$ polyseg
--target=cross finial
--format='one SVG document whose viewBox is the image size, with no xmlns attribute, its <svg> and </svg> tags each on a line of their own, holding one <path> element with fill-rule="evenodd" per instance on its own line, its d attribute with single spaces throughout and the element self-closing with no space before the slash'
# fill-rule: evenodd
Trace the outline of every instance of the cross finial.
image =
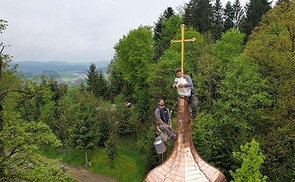
<svg viewBox="0 0 295 182">
<path fill-rule="evenodd" d="M 184 29 L 185 25 L 183 24 L 181 24 L 181 40 L 171 40 L 171 43 L 174 43 L 181 42 L 181 70 L 183 74 L 184 72 L 184 42 L 190 42 L 188 41 L 194 42 L 196 39 L 195 38 L 187 39 L 184 38 Z"/>
</svg>

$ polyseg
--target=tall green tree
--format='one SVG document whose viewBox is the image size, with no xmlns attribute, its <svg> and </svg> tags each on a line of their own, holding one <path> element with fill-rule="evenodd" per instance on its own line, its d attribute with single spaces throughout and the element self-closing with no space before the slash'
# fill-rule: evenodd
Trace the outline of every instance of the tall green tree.
<svg viewBox="0 0 295 182">
<path fill-rule="evenodd" d="M 153 31 L 153 37 L 155 45 L 154 44 L 155 50 L 155 55 L 154 60 L 156 61 L 162 56 L 164 52 L 169 46 L 169 44 L 163 40 L 163 36 L 162 34 L 164 27 L 164 25 L 163 25 L 169 18 L 175 14 L 173 9 L 170 7 L 168 7 L 160 16 L 158 20 L 155 24 Z"/>
<path fill-rule="evenodd" d="M 96 66 L 93 62 L 90 66 L 88 71 L 87 72 L 86 85 L 87 83 L 87 90 L 91 92 L 93 94 L 97 96 L 97 90 L 99 86 L 98 83 L 98 71 L 96 70 Z"/>
<path fill-rule="evenodd" d="M 93 95 L 86 92 L 82 92 L 77 94 L 76 97 L 77 100 L 72 100 L 72 102 L 73 106 L 68 109 L 73 109 L 72 116 L 73 114 L 73 123 L 71 127 L 69 129 L 69 134 L 70 134 L 69 138 L 71 146 L 76 149 L 80 149 L 84 150 L 85 158 L 85 165 L 89 164 L 88 154 L 87 152 L 88 150 L 93 148 L 97 144 L 99 140 L 100 134 L 98 127 L 96 123 L 95 112 L 96 104 L 96 100 Z"/>
<path fill-rule="evenodd" d="M 18 82 L 18 79 L 14 76 L 15 69 L 9 69 L 9 65 L 7 64 L 13 59 L 8 54 L 4 54 L 5 44 L 4 46 L 2 42 L 0 42 L 0 134 L 3 136 L 4 134 L 5 125 L 4 120 L 4 102 L 7 97 L 8 94 L 14 90 Z M 1 137 L 0 138 L 0 160 L 1 164 L 4 164 L 5 160 L 6 160 L 5 141 L 4 137 Z M 0 33 L 2 33 L 4 29 L 5 30 L 7 25 L 8 25 L 7 21 L 0 19 Z M 5 166 L 1 165 L 0 168 L 0 176 L 4 176 L 5 170 L 6 170 Z"/>
<path fill-rule="evenodd" d="M 105 144 L 106 148 L 105 147 L 106 151 L 106 152 L 110 160 L 110 166 L 113 168 L 115 164 L 114 161 L 118 154 L 118 149 L 117 138 L 115 134 L 113 133 L 112 132 L 109 138 L 106 142 Z"/>
<path fill-rule="evenodd" d="M 108 87 L 107 82 L 105 78 L 101 69 L 99 70 L 96 69 L 96 65 L 93 63 L 92 63 L 89 68 L 87 75 L 86 82 L 87 86 L 87 90 L 94 94 L 96 98 L 101 97 L 107 97 L 108 95 Z"/>
<path fill-rule="evenodd" d="M 51 181 L 65 181 L 65 177 L 62 171 L 56 166 L 54 162 L 41 155 L 40 150 L 42 148 L 55 147 L 60 145 L 60 141 L 56 138 L 48 126 L 40 122 L 28 122 L 22 118 L 19 112 L 14 107 L 19 103 L 15 101 L 18 99 L 17 95 L 23 94 L 27 94 L 22 83 L 16 75 L 16 67 L 10 68 L 8 64 L 11 60 L 11 56 L 3 53 L 5 47 L 1 43 L 0 58 L 0 181 L 42 181 L 46 180 Z M 7 22 L 0 20 L 0 34 L 4 28 L 5 29 Z"/>
<path fill-rule="evenodd" d="M 246 143 L 247 139 L 255 135 L 261 128 L 266 121 L 267 115 L 262 109 L 268 106 L 271 102 L 268 92 L 269 89 L 262 78 L 257 72 L 257 65 L 249 62 L 247 57 L 240 56 L 243 50 L 243 41 L 244 35 L 236 29 L 232 29 L 221 36 L 223 37 L 218 41 L 212 46 L 212 52 L 206 52 L 202 54 L 202 60 L 199 65 L 199 70 L 196 81 L 200 99 L 201 109 L 197 121 L 198 125 L 193 125 L 194 143 L 206 160 L 211 162 L 216 166 L 222 169 L 226 175 L 229 175 L 228 171 L 233 167 L 233 161 L 231 155 L 232 152 L 237 150 L 241 144 Z"/>
<path fill-rule="evenodd" d="M 209 32 L 212 31 L 212 22 L 213 12 L 212 5 L 210 0 L 191 0 L 186 6 L 184 9 L 183 21 L 186 26 L 192 27 L 197 31 L 201 33 Z"/>
<path fill-rule="evenodd" d="M 38 112 L 38 117 L 37 121 L 39 121 L 43 122 L 49 126 L 52 130 L 58 137 L 58 128 L 57 128 L 59 121 L 58 107 L 57 106 L 60 99 L 66 94 L 67 90 L 67 85 L 66 85 L 62 83 L 58 84 L 56 80 L 42 76 L 41 82 L 42 83 L 38 86 L 44 89 L 42 90 L 46 90 L 46 92 L 41 92 L 41 89 L 38 93 L 43 93 L 44 96 L 42 98 L 44 99 L 36 101 L 39 103 L 44 103 L 41 105 L 37 104 L 35 105 L 39 106 L 40 112 Z M 48 96 L 44 95 L 47 94 Z"/>
<path fill-rule="evenodd" d="M 228 64 L 229 68 L 225 74 L 225 78 L 220 83 L 217 93 L 219 95 L 218 99 L 214 102 L 213 109 L 213 116 L 216 129 L 214 130 L 215 134 L 219 139 L 221 145 L 215 149 L 219 148 L 217 153 L 224 151 L 230 152 L 222 158 L 216 157 L 217 161 L 222 161 L 223 164 L 228 164 L 232 162 L 225 162 L 230 159 L 230 154 L 232 151 L 236 151 L 239 145 L 245 143 L 249 137 L 253 137 L 257 132 L 261 130 L 267 121 L 267 113 L 263 109 L 271 104 L 270 96 L 267 90 L 269 90 L 264 81 L 257 72 L 257 65 L 248 63 L 245 59 L 237 60 Z M 230 165 L 225 168 L 230 168 Z M 227 153 L 221 152 L 225 154 Z"/>
<path fill-rule="evenodd" d="M 241 28 L 241 22 L 244 17 L 244 11 L 240 3 L 240 0 L 235 0 L 233 6 L 232 6 L 234 14 L 233 15 L 233 19 L 234 27 L 232 27 L 240 30 Z"/>
<path fill-rule="evenodd" d="M 201 109 L 210 113 L 212 112 L 214 100 L 218 98 L 217 89 L 219 85 L 221 80 L 224 79 L 226 71 L 228 68 L 228 63 L 232 60 L 239 56 L 242 52 L 243 48 L 242 43 L 243 45 L 243 39 L 244 35 L 235 29 L 231 29 L 222 35 L 220 40 L 216 41 L 214 45 L 207 45 L 205 50 L 200 57 L 200 60 L 198 66 L 198 72 L 196 73 L 196 77 L 195 81 L 197 85 L 196 89 L 197 89 L 200 99 L 200 105 Z"/>
<path fill-rule="evenodd" d="M 125 96 L 129 96 L 133 95 L 133 91 L 130 84 L 126 81 L 123 79 L 123 75 L 119 68 L 117 68 L 118 66 L 115 62 L 114 58 L 108 66 L 108 75 L 109 75 L 108 79 L 110 83 L 109 90 L 109 96 L 111 99 L 116 97 L 116 96 L 121 94 Z M 131 100 L 129 97 L 127 100 Z"/>
<path fill-rule="evenodd" d="M 246 34 L 246 40 L 247 40 L 249 35 L 250 35 L 252 30 L 260 23 L 262 16 L 268 12 L 271 8 L 271 2 L 270 2 L 267 0 L 250 0 L 250 2 L 248 3 L 246 3 L 245 12 L 245 16 L 242 21 L 241 24 L 241 31 Z"/>
<path fill-rule="evenodd" d="M 265 158 L 264 154 L 262 152 L 259 147 L 259 143 L 252 139 L 251 143 L 246 143 L 244 146 L 240 145 L 240 152 L 233 152 L 233 157 L 237 160 L 241 161 L 242 162 L 241 167 L 235 170 L 235 172 L 231 171 L 230 172 L 234 179 L 233 181 L 236 182 L 249 181 L 266 182 L 267 178 L 268 177 L 262 175 L 260 170 Z"/>
<path fill-rule="evenodd" d="M 223 33 L 224 27 L 224 11 L 222 7 L 221 1 L 220 0 L 216 0 L 214 5 L 213 6 L 212 11 L 213 9 L 212 26 L 212 34 L 215 39 L 216 40 L 220 38 L 222 33 Z"/>
<path fill-rule="evenodd" d="M 163 27 L 161 35 L 161 43 L 164 49 L 162 50 L 164 51 L 168 49 L 170 47 L 171 41 L 178 32 L 179 34 L 180 29 L 181 28 L 179 28 L 182 22 L 181 17 L 177 16 L 178 15 L 174 15 L 170 17 L 164 22 L 163 23 Z M 162 56 L 164 53 L 163 51 L 163 53 Z"/>
<path fill-rule="evenodd" d="M 146 78 L 148 77 L 148 71 L 153 60 L 153 52 L 154 54 L 153 45 L 152 33 L 150 27 L 139 27 L 138 29 L 130 31 L 128 35 L 123 37 L 115 46 L 115 56 L 113 66 L 113 71 L 117 72 L 122 74 L 122 78 L 128 85 L 131 90 L 132 95 L 126 95 L 126 98 L 133 103 L 134 106 L 137 113 L 140 113 L 140 119 L 145 120 L 149 114 L 145 111 L 147 111 L 149 107 L 149 103 L 148 99 L 149 97 L 148 86 L 146 82 Z"/>
<path fill-rule="evenodd" d="M 233 23 L 234 15 L 234 10 L 232 6 L 230 1 L 228 1 L 225 6 L 224 11 L 224 32 L 225 32 L 230 29 L 234 27 L 234 21 Z"/>
<path fill-rule="evenodd" d="M 226 32 L 226 33 L 222 35 L 221 39 L 217 41 L 216 42 L 212 47 L 212 52 L 214 56 L 215 57 L 222 61 L 222 67 L 226 67 L 227 63 L 228 63 L 239 56 L 243 51 L 244 46 L 243 45 L 243 39 L 245 35 L 240 32 L 239 30 L 235 29 L 231 29 Z"/>
<path fill-rule="evenodd" d="M 0 168 L 5 170 L 0 176 L 1 181 L 47 181 L 65 181 L 65 176 L 60 168 L 56 165 L 55 161 L 53 161 L 42 156 L 40 150 L 43 149 L 49 149 L 59 147 L 61 142 L 57 139 L 48 126 L 41 122 L 28 122 L 24 123 L 21 119 L 13 117 L 12 113 L 14 116 L 18 114 L 14 112 L 13 113 L 9 112 L 4 114 L 8 115 L 4 119 L 6 122 L 3 132 L 0 133 L 0 137 L 4 140 L 5 153 L 6 153 L 5 157 L 0 158 L 1 161 Z"/>
<path fill-rule="evenodd" d="M 98 77 L 97 81 L 98 85 L 97 91 L 97 95 L 101 97 L 106 98 L 108 97 L 108 84 L 106 78 L 105 78 L 103 73 L 101 69 L 99 69 L 98 73 Z"/>
<path fill-rule="evenodd" d="M 180 67 L 181 61 L 181 44 L 177 43 L 170 45 L 169 49 L 166 50 L 164 54 L 159 61 L 159 62 L 153 65 L 146 83 L 150 84 L 149 85 L 149 90 L 151 95 L 150 99 L 153 100 L 153 107 L 150 107 L 154 110 L 157 105 L 157 100 L 161 97 L 166 98 L 166 106 L 169 106 L 171 109 L 175 104 L 177 96 L 177 92 L 173 89 L 171 89 L 172 84 L 175 77 L 175 69 Z M 193 37 L 196 38 L 196 42 L 185 42 L 185 51 L 184 55 L 185 59 L 185 73 L 190 75 L 193 77 L 195 72 L 198 70 L 197 66 L 199 61 L 199 57 L 205 44 L 204 38 L 202 35 L 191 28 L 185 27 L 185 35 L 188 39 Z M 181 39 L 180 30 L 180 25 L 178 26 L 178 32 L 173 39 L 177 40 Z"/>
<path fill-rule="evenodd" d="M 295 82 L 294 77 L 295 69 L 294 65 L 295 35 L 295 16 L 295 1 L 290 1 L 289 3 L 283 2 L 276 6 L 265 15 L 259 27 L 257 27 L 251 36 L 245 48 L 245 52 L 253 61 L 259 65 L 259 71 L 267 81 L 275 102 L 269 112 L 272 119 L 270 125 L 267 125 L 266 130 L 263 130 L 266 137 L 265 142 L 261 143 L 262 148 L 265 152 L 266 155 L 264 171 L 271 181 L 292 181 L 294 178 L 294 174 L 288 166 L 294 166 L 294 151 L 294 140 L 295 142 L 294 134 L 295 128 L 294 121 L 295 119 L 293 114 L 295 106 L 294 97 L 294 88 Z"/>
<path fill-rule="evenodd" d="M 25 87 L 23 89 L 27 94 L 23 94 L 18 96 L 18 104 L 16 108 L 20 113 L 21 114 L 23 119 L 27 121 L 38 121 L 44 106 L 53 100 L 53 93 L 50 89 L 49 85 L 45 83 L 47 79 L 43 74 L 41 78 L 42 79 L 28 80 L 26 81 L 23 87 Z M 41 81 L 41 84 L 37 83 Z M 48 123 L 50 123 L 49 120 Z"/>
</svg>

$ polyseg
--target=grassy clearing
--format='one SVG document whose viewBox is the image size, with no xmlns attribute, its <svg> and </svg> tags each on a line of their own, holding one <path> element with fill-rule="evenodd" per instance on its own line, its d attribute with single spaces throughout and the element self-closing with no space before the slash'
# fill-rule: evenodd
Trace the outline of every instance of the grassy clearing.
<svg viewBox="0 0 295 182">
<path fill-rule="evenodd" d="M 143 162 L 140 155 L 139 151 L 134 150 L 129 148 L 128 143 L 130 144 L 130 142 L 126 142 L 119 144 L 119 155 L 115 159 L 114 164 L 115 162 L 114 168 L 111 168 L 108 157 L 104 149 L 105 148 L 98 148 L 88 151 L 88 157 L 91 162 L 92 166 L 85 166 L 84 151 L 80 150 L 70 150 L 64 151 L 60 150 L 52 151 L 47 151 L 43 153 L 48 157 L 55 159 L 59 159 L 72 165 L 79 166 L 84 168 L 95 173 L 111 177 L 121 182 L 139 182 L 143 181 L 145 175 Z"/>
</svg>

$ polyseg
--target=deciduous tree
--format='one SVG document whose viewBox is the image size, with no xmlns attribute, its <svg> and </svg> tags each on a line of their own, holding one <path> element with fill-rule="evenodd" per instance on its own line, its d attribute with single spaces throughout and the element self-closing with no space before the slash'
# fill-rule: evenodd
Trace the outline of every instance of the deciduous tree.
<svg viewBox="0 0 295 182">
<path fill-rule="evenodd" d="M 294 150 L 294 135 L 295 127 L 294 123 L 295 97 L 294 90 L 295 81 L 294 77 L 295 69 L 294 65 L 295 61 L 294 57 L 295 43 L 295 1 L 290 1 L 289 3 L 283 2 L 276 6 L 266 14 L 261 23 L 253 32 L 245 48 L 245 53 L 255 62 L 259 65 L 259 71 L 267 81 L 275 102 L 269 112 L 272 119 L 271 124 L 267 125 L 264 135 L 267 136 L 265 142 L 261 143 L 262 148 L 265 152 L 266 156 L 265 163 L 266 167 L 264 169 L 270 180 L 275 181 L 289 181 L 294 178 L 294 174 L 288 166 L 294 165 L 294 152 L 289 152 Z"/>
<path fill-rule="evenodd" d="M 264 154 L 262 152 L 259 147 L 259 143 L 252 139 L 251 143 L 246 143 L 244 146 L 240 145 L 240 152 L 233 152 L 233 157 L 241 162 L 242 162 L 241 167 L 235 170 L 235 172 L 231 171 L 230 172 L 234 179 L 233 181 L 235 182 L 250 181 L 262 182 L 266 182 L 267 178 L 267 176 L 263 176 L 260 171 L 265 158 Z"/>
<path fill-rule="evenodd" d="M 113 64 L 113 71 L 117 72 L 122 74 L 122 78 L 127 84 L 131 90 L 132 95 L 126 95 L 127 99 L 134 103 L 134 108 L 139 115 L 139 118 L 143 120 L 147 118 L 149 114 L 146 112 L 149 107 L 149 103 L 148 99 L 149 97 L 148 86 L 146 82 L 146 79 L 148 76 L 151 64 L 153 61 L 153 52 L 154 54 L 153 45 L 152 33 L 150 27 L 139 27 L 138 29 L 130 31 L 128 35 L 123 37 L 115 46 L 115 56 Z"/>
</svg>

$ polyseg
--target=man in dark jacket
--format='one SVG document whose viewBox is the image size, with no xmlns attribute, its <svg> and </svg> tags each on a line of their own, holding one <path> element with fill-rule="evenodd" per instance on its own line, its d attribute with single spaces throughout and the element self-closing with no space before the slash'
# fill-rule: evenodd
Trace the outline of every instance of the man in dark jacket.
<svg viewBox="0 0 295 182">
<path fill-rule="evenodd" d="M 158 106 L 155 111 L 156 120 L 156 124 L 157 124 L 161 131 L 165 132 L 171 140 L 173 147 L 175 144 L 175 138 L 173 130 L 171 125 L 171 121 L 169 109 L 165 107 L 165 105 L 164 98 L 163 100 L 162 98 L 158 100 Z"/>
</svg>

